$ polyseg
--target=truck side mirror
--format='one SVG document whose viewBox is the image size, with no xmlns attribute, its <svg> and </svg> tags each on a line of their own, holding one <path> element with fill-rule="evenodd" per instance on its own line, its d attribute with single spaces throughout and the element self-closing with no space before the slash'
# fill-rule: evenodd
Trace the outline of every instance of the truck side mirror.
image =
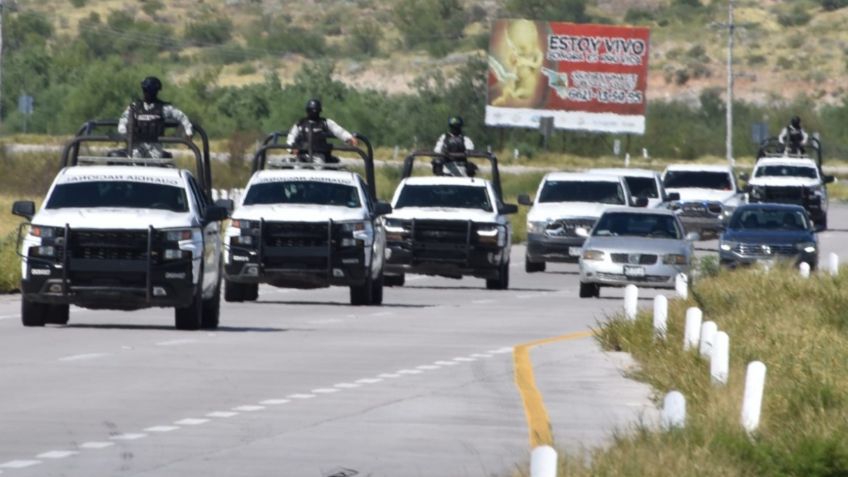
<svg viewBox="0 0 848 477">
<path fill-rule="evenodd" d="M 528 194 L 519 194 L 517 198 L 518 204 L 525 206 L 532 206 L 533 202 L 530 198 Z"/>
<path fill-rule="evenodd" d="M 647 198 L 645 197 L 634 197 L 633 196 L 632 201 L 635 207 L 643 208 L 647 206 L 649 202 Z"/>
<path fill-rule="evenodd" d="M 35 205 L 33 201 L 17 201 L 13 203 L 12 210 L 12 214 L 25 218 L 28 220 L 32 220 L 32 218 L 35 214 Z"/>
<path fill-rule="evenodd" d="M 518 212 L 518 206 L 515 204 L 502 204 L 500 211 L 503 214 L 514 214 Z"/>
<path fill-rule="evenodd" d="M 672 192 L 667 195 L 668 201 L 680 201 L 681 199 L 681 197 L 679 193 L 677 192 Z"/>
<path fill-rule="evenodd" d="M 375 215 L 380 216 L 387 215 L 391 213 L 393 209 L 389 203 L 381 201 L 378 201 L 375 205 Z"/>
<path fill-rule="evenodd" d="M 745 172 L 743 172 L 739 174 L 739 179 L 740 179 L 747 182 L 750 178 L 749 174 Z"/>
<path fill-rule="evenodd" d="M 832 175 L 827 175 L 823 176 L 823 182 L 826 184 L 834 183 L 836 181 L 836 177 Z"/>
<path fill-rule="evenodd" d="M 215 206 L 221 207 L 224 208 L 231 214 L 234 209 L 234 201 L 230 199 L 220 199 L 216 201 L 215 202 Z"/>
<path fill-rule="evenodd" d="M 204 225 L 209 224 L 213 222 L 219 222 L 225 220 L 229 217 L 229 211 L 224 207 L 219 206 L 215 205 L 207 208 L 203 219 Z"/>
</svg>

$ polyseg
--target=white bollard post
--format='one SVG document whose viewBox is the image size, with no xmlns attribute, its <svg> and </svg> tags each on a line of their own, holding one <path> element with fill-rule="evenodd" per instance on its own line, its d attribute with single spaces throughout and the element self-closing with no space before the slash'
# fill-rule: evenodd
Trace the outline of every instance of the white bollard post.
<svg viewBox="0 0 848 477">
<path fill-rule="evenodd" d="M 628 320 L 632 321 L 636 319 L 638 308 L 638 289 L 635 285 L 631 284 L 625 287 L 624 306 L 625 316 Z"/>
<path fill-rule="evenodd" d="M 710 373 L 711 379 L 714 384 L 726 384 L 729 372 L 729 335 L 723 331 L 716 332 L 710 363 Z"/>
<path fill-rule="evenodd" d="M 628 153 L 625 154 L 624 162 L 624 166 L 625 168 L 629 168 L 630 164 L 630 154 Z"/>
<path fill-rule="evenodd" d="M 536 447 L 531 451 L 531 477 L 556 477 L 558 464 L 557 453 L 552 447 L 544 445 Z"/>
<path fill-rule="evenodd" d="M 677 296 L 683 299 L 688 299 L 688 279 L 685 274 L 679 273 L 675 278 L 675 289 Z"/>
<path fill-rule="evenodd" d="M 700 336 L 700 332 L 703 316 L 702 311 L 696 307 L 692 307 L 687 310 L 685 319 L 684 342 L 684 350 L 689 350 L 698 347 Z"/>
<path fill-rule="evenodd" d="M 807 262 L 802 262 L 799 266 L 799 271 L 802 278 L 806 279 L 810 277 L 810 266 Z"/>
<path fill-rule="evenodd" d="M 712 321 L 702 322 L 700 334 L 700 342 L 699 349 L 700 355 L 704 358 L 710 359 L 711 357 L 715 341 L 716 334 L 718 330 L 716 323 Z"/>
<path fill-rule="evenodd" d="M 686 413 L 686 401 L 684 396 L 678 391 L 671 391 L 664 397 L 663 408 L 661 414 L 661 424 L 664 429 L 669 430 L 675 428 L 681 428 L 685 427 Z"/>
<path fill-rule="evenodd" d="M 839 275 L 839 256 L 835 253 L 830 253 L 828 257 L 828 270 L 830 275 L 834 277 Z"/>
<path fill-rule="evenodd" d="M 218 189 L 212 189 L 212 197 L 213 201 L 215 201 L 219 200 L 220 196 Z"/>
<path fill-rule="evenodd" d="M 760 361 L 750 362 L 747 368 L 741 418 L 741 422 L 746 431 L 750 433 L 756 431 L 759 426 L 766 373 L 766 366 Z"/>
<path fill-rule="evenodd" d="M 653 310 L 653 322 L 654 338 L 665 340 L 667 331 L 668 301 L 664 295 L 658 295 L 654 297 Z"/>
<path fill-rule="evenodd" d="M 228 191 L 226 189 L 222 189 L 220 192 L 220 198 L 223 199 L 230 199 Z"/>
</svg>

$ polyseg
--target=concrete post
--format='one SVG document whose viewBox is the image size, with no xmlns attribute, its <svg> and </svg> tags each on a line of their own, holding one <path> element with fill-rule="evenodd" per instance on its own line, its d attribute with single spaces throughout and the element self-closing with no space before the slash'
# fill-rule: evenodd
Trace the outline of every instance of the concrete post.
<svg viewBox="0 0 848 477">
<path fill-rule="evenodd" d="M 766 366 L 760 361 L 750 362 L 747 368 L 741 418 L 741 422 L 746 431 L 751 433 L 757 430 L 759 426 L 766 373 Z"/>
<path fill-rule="evenodd" d="M 715 343 L 712 350 L 712 354 L 710 362 L 710 373 L 711 379 L 714 384 L 719 384 L 723 385 L 727 383 L 729 371 L 729 335 L 723 331 L 716 332 Z"/>
<path fill-rule="evenodd" d="M 831 276 L 836 277 L 839 273 L 839 256 L 835 253 L 830 253 L 828 257 L 828 270 Z"/>
<path fill-rule="evenodd" d="M 624 306 L 625 316 L 628 320 L 632 321 L 636 319 L 638 308 L 638 289 L 635 285 L 631 284 L 625 287 Z"/>
<path fill-rule="evenodd" d="M 684 342 L 684 350 L 690 350 L 698 347 L 700 336 L 700 332 L 703 315 L 702 311 L 696 307 L 692 307 L 687 310 L 685 319 Z"/>
<path fill-rule="evenodd" d="M 718 330 L 716 323 L 712 321 L 707 321 L 702 323 L 700 334 L 700 340 L 699 351 L 702 358 L 710 359 L 711 357 L 715 341 L 716 334 Z"/>
<path fill-rule="evenodd" d="M 556 477 L 558 463 L 556 450 L 549 446 L 538 446 L 531 451 L 531 477 Z"/>
<path fill-rule="evenodd" d="M 675 289 L 677 296 L 685 300 L 688 298 L 688 279 L 686 275 L 681 273 L 675 277 Z"/>
<path fill-rule="evenodd" d="M 805 262 L 802 262 L 799 266 L 799 271 L 802 278 L 806 279 L 810 277 L 810 271 L 811 269 L 809 264 Z"/>
<path fill-rule="evenodd" d="M 653 323 L 654 337 L 658 339 L 665 339 L 667 330 L 668 302 L 667 298 L 663 295 L 658 295 L 654 297 L 653 308 Z"/>
<path fill-rule="evenodd" d="M 685 427 L 686 413 L 686 401 L 684 396 L 678 391 L 671 391 L 664 397 L 663 408 L 661 414 L 661 424 L 664 429 L 668 430 L 676 428 L 681 428 Z"/>
</svg>

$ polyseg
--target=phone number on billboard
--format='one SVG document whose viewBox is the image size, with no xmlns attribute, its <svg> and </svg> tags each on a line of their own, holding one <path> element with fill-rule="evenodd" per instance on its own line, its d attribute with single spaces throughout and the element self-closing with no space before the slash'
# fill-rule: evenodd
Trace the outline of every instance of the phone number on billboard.
<svg viewBox="0 0 848 477">
<path fill-rule="evenodd" d="M 591 89 L 571 88 L 568 91 L 568 100 L 575 102 L 590 102 L 595 101 L 607 104 L 640 104 L 644 102 L 644 97 L 643 92 L 639 91 L 613 90 L 600 90 L 596 91 Z"/>
</svg>

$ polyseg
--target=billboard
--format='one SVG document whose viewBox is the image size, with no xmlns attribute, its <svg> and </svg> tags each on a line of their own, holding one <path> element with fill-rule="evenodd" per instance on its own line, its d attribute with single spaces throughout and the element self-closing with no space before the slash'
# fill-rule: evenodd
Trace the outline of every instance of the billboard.
<svg viewBox="0 0 848 477">
<path fill-rule="evenodd" d="M 537 128 L 541 117 L 552 117 L 556 129 L 643 134 L 645 130 L 645 114 L 650 32 L 648 28 L 519 20 L 499 20 L 494 24 L 490 39 L 486 125 Z"/>
</svg>

